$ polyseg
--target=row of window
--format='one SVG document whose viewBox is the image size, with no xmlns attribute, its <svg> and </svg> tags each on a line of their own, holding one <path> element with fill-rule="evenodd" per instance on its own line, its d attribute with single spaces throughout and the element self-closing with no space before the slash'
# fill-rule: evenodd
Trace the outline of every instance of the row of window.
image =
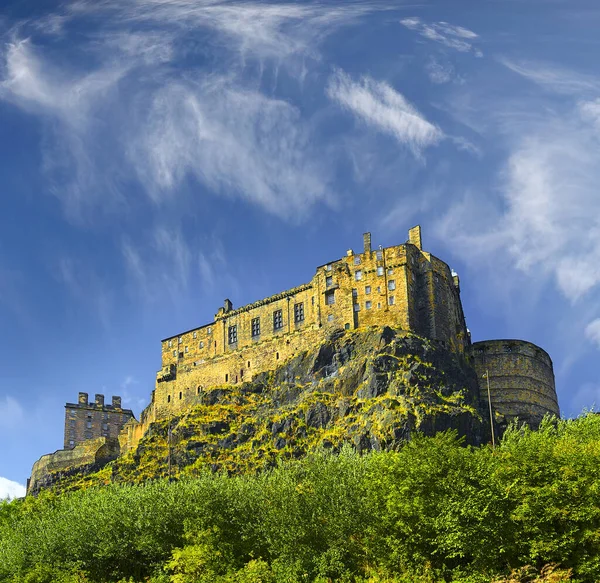
<svg viewBox="0 0 600 583">
<path fill-rule="evenodd" d="M 354 263 L 354 265 L 360 265 L 362 261 L 360 255 L 355 255 L 353 259 Z M 382 250 L 377 250 L 376 253 L 376 259 L 377 261 L 381 261 L 383 259 L 383 255 Z M 326 267 L 326 271 L 330 271 L 333 269 L 332 268 L 331 264 L 327 264 Z"/>
<path fill-rule="evenodd" d="M 304 308 L 304 303 L 302 302 L 294 304 L 294 321 L 296 325 L 304 321 L 305 317 Z M 283 311 L 279 309 L 273 312 L 273 331 L 276 332 L 283 329 Z M 251 332 L 252 338 L 256 338 L 260 336 L 261 332 L 261 320 L 259 316 L 251 320 Z M 235 324 L 228 327 L 228 344 L 236 344 L 238 340 L 238 325 Z"/>
<path fill-rule="evenodd" d="M 362 270 L 356 270 L 354 275 L 356 281 L 361 281 L 363 277 L 363 273 Z M 333 276 L 326 276 L 326 287 L 330 287 L 334 285 Z M 384 276 L 384 268 L 380 265 L 377 269 L 377 276 Z M 393 269 L 389 268 L 387 272 L 388 275 L 393 275 Z"/>
<path fill-rule="evenodd" d="M 372 309 L 372 301 L 369 300 L 365 302 L 365 309 L 368 310 Z M 388 304 L 391 305 L 395 305 L 395 297 L 393 296 L 389 296 L 388 300 Z M 361 311 L 360 310 L 360 304 L 358 303 L 354 303 L 353 306 L 355 312 Z M 381 308 L 381 304 L 379 301 L 377 304 L 377 308 Z"/>
<path fill-rule="evenodd" d="M 173 340 L 172 339 L 168 341 L 168 348 L 172 348 L 173 344 Z M 207 333 L 208 335 L 212 334 L 212 327 L 209 326 L 207 329 Z M 183 343 L 183 338 L 179 337 L 177 341 L 178 345 Z M 197 331 L 193 331 L 193 339 L 197 339 Z M 200 343 L 203 345 L 203 342 Z"/>
</svg>

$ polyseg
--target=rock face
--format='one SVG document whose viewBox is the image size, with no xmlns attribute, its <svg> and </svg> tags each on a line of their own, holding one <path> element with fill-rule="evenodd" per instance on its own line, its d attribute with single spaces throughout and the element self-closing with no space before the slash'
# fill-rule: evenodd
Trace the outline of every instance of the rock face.
<svg viewBox="0 0 600 583">
<path fill-rule="evenodd" d="M 448 429 L 455 429 L 469 443 L 476 445 L 488 439 L 485 408 L 481 408 L 476 374 L 466 361 L 436 343 L 409 333 L 387 327 L 374 327 L 355 331 L 336 331 L 320 345 L 289 360 L 273 371 L 261 374 L 248 383 L 207 388 L 202 394 L 201 403 L 180 416 L 152 424 L 134 451 L 118 458 L 98 474 L 87 475 L 79 484 L 104 482 L 109 476 L 114 481 L 139 482 L 168 474 L 169 468 L 172 476 L 192 474 L 207 468 L 235 473 L 260 470 L 274 464 L 280 459 L 296 458 L 323 446 L 338 451 L 345 443 L 360 451 L 392 449 L 409 439 L 416 431 L 429 435 Z"/>
</svg>

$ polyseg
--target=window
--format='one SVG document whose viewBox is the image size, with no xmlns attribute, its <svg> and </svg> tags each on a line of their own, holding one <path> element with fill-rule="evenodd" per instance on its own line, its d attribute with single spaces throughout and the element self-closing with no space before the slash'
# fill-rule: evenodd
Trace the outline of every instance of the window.
<svg viewBox="0 0 600 583">
<path fill-rule="evenodd" d="M 362 270 L 357 270 L 355 273 L 355 280 L 358 281 L 362 280 Z"/>
<path fill-rule="evenodd" d="M 383 276 L 384 274 L 384 268 L 382 266 L 378 266 L 380 267 L 377 267 L 377 275 L 379 276 Z"/>
<path fill-rule="evenodd" d="M 333 305 L 335 302 L 335 295 L 333 291 L 329 292 L 328 291 L 325 295 L 326 303 L 328 305 Z"/>
<path fill-rule="evenodd" d="M 352 295 L 353 297 L 357 297 L 358 293 L 358 290 L 355 288 L 353 288 L 352 291 Z"/>
<path fill-rule="evenodd" d="M 388 275 L 392 275 L 393 273 L 393 269 L 391 268 L 389 268 L 387 272 Z"/>
<path fill-rule="evenodd" d="M 369 310 L 370 310 L 372 306 L 372 302 L 370 301 L 366 301 L 365 306 L 366 309 Z"/>
<path fill-rule="evenodd" d="M 188 354 L 188 350 L 189 350 L 187 346 L 186 346 L 184 350 L 186 354 L 187 352 Z"/>
<path fill-rule="evenodd" d="M 327 322 L 331 322 L 335 319 L 334 318 L 333 314 L 329 314 L 327 320 L 329 321 Z"/>
<path fill-rule="evenodd" d="M 260 334 L 260 318 L 256 317 L 258 318 L 253 318 L 251 324 L 252 333 L 252 337 L 258 337 Z"/>
<path fill-rule="evenodd" d="M 332 270 L 332 266 L 329 264 L 327 265 L 326 266 L 326 271 L 330 271 Z"/>
<path fill-rule="evenodd" d="M 365 294 L 367 295 L 371 294 L 371 286 L 365 286 Z"/>
<path fill-rule="evenodd" d="M 395 280 L 389 280 L 388 283 L 388 290 L 392 291 L 396 289 L 396 287 Z"/>
<path fill-rule="evenodd" d="M 108 431 L 108 424 L 106 423 L 104 423 L 102 427 L 104 431 Z"/>
<path fill-rule="evenodd" d="M 228 327 L 228 340 L 229 344 L 233 344 L 237 343 L 238 338 L 237 337 L 237 325 L 233 325 Z"/>
<path fill-rule="evenodd" d="M 182 392 L 179 392 L 179 398 L 181 401 L 182 397 Z"/>
<path fill-rule="evenodd" d="M 178 338 L 178 343 L 181 344 L 182 344 L 182 340 L 183 341 L 181 337 Z"/>
<path fill-rule="evenodd" d="M 207 332 L 207 334 L 210 334 L 208 335 L 212 334 L 212 328 L 210 327 L 208 327 Z"/>
<path fill-rule="evenodd" d="M 70 440 L 69 443 L 70 447 L 74 447 L 74 440 Z"/>
<path fill-rule="evenodd" d="M 360 305 L 358 303 L 354 303 L 356 304 L 353 304 L 353 308 L 355 312 L 356 312 L 360 311 Z"/>
<path fill-rule="evenodd" d="M 89 430 L 92 426 L 92 422 L 91 421 L 87 421 L 87 427 Z"/>
<path fill-rule="evenodd" d="M 326 286 L 329 287 L 333 285 L 333 280 L 332 276 L 327 276 L 326 279 Z"/>
<path fill-rule="evenodd" d="M 394 305 L 395 303 L 395 298 L 394 296 L 390 296 L 389 299 L 389 305 Z"/>
<path fill-rule="evenodd" d="M 173 357 L 176 357 L 177 355 L 177 350 L 173 350 Z"/>
<path fill-rule="evenodd" d="M 71 427 L 74 427 L 76 423 L 76 420 L 75 419 L 71 419 L 70 422 Z"/>
<path fill-rule="evenodd" d="M 282 310 L 275 310 L 273 313 L 273 329 L 275 330 L 279 330 L 283 328 Z"/>
<path fill-rule="evenodd" d="M 381 304 L 379 301 L 377 304 L 377 308 L 381 308 Z"/>
<path fill-rule="evenodd" d="M 294 317 L 295 323 L 298 323 L 304 321 L 304 310 L 303 303 L 296 303 L 294 306 Z"/>
<path fill-rule="evenodd" d="M 279 357 L 279 352 L 277 352 L 276 354 L 276 358 L 278 361 Z"/>
<path fill-rule="evenodd" d="M 171 400 L 171 396 L 169 394 L 167 397 L 167 401 L 169 404 Z"/>
<path fill-rule="evenodd" d="M 382 259 L 382 250 L 377 250 L 376 253 L 376 259 L 379 261 L 383 260 Z"/>
<path fill-rule="evenodd" d="M 195 330 L 193 333 L 193 338 L 196 339 L 197 337 L 197 333 Z"/>
<path fill-rule="evenodd" d="M 229 378 L 229 375 L 227 374 L 225 374 L 225 382 L 228 382 Z"/>
<path fill-rule="evenodd" d="M 357 255 L 355 256 L 354 257 L 354 265 L 360 265 L 361 263 L 361 257 Z"/>
<path fill-rule="evenodd" d="M 172 340 L 169 340 L 168 343 L 168 347 L 171 348 L 172 346 Z"/>
<path fill-rule="evenodd" d="M 202 341 L 200 341 L 199 346 L 200 349 L 204 348 L 204 342 Z"/>
<path fill-rule="evenodd" d="M 179 358 L 183 358 L 184 357 L 184 353 L 183 352 L 179 352 Z"/>
<path fill-rule="evenodd" d="M 377 288 L 377 292 L 380 293 L 381 293 L 381 288 L 379 285 Z"/>
</svg>

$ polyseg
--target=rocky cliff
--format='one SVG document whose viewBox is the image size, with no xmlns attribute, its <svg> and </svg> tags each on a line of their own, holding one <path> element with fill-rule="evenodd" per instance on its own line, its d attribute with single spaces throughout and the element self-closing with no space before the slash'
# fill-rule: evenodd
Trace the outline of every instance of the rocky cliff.
<svg viewBox="0 0 600 583">
<path fill-rule="evenodd" d="M 485 407 L 481 408 L 476 374 L 463 358 L 446 350 L 436 342 L 387 327 L 373 327 L 351 331 L 337 331 L 318 346 L 287 361 L 275 370 L 255 377 L 251 382 L 206 388 L 198 404 L 181 415 L 152 424 L 135 450 L 119 457 L 94 473 L 56 475 L 55 487 L 67 489 L 112 481 L 140 482 L 162 476 L 192 474 L 206 469 L 236 473 L 256 471 L 276 464 L 279 459 L 296 458 L 318 448 L 340 449 L 346 443 L 360 451 L 396 448 L 418 431 L 428 435 L 453 428 L 470 443 L 476 445 L 488 439 Z"/>
</svg>

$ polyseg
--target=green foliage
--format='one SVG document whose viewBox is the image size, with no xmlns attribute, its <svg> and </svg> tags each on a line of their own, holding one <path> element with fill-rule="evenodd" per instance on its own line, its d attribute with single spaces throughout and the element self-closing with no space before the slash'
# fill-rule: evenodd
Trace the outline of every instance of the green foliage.
<svg viewBox="0 0 600 583">
<path fill-rule="evenodd" d="M 441 581 L 469 583 L 559 583 L 570 580 L 585 583 L 597 581 L 600 570 L 600 415 L 588 414 L 574 420 L 546 419 L 538 432 L 512 425 L 495 451 L 488 446 L 468 447 L 453 433 L 441 433 L 433 437 L 417 437 L 397 451 L 360 455 L 347 446 L 336 455 L 320 450 L 299 461 L 280 462 L 277 467 L 259 474 L 233 477 L 207 472 L 176 481 L 158 480 L 141 485 L 113 485 L 62 494 L 45 493 L 37 498 L 0 503 L 0 583 L 305 583 L 433 583 Z"/>
</svg>

